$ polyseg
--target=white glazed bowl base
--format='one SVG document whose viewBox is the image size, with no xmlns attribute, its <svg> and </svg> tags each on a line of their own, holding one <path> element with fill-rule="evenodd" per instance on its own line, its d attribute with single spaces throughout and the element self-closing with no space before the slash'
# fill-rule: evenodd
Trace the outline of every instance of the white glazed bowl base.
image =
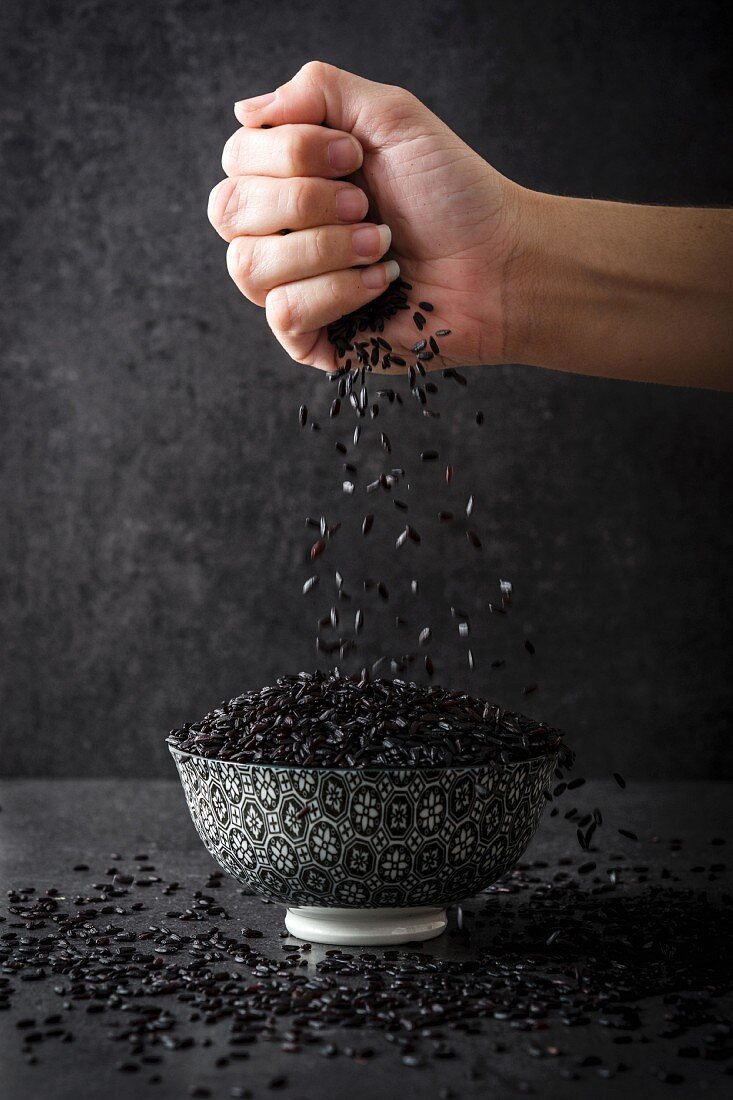
<svg viewBox="0 0 733 1100">
<path fill-rule="evenodd" d="M 433 939 L 443 933 L 447 925 L 446 908 L 439 905 L 396 908 L 365 908 L 289 907 L 286 912 L 285 925 L 290 935 L 302 941 L 348 946 L 362 946 L 385 945 Z"/>
</svg>

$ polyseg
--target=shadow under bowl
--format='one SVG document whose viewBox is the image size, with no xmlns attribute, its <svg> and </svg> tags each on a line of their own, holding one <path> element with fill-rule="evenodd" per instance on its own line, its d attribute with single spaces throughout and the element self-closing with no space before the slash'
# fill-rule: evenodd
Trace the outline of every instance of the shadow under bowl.
<svg viewBox="0 0 733 1100">
<path fill-rule="evenodd" d="M 517 863 L 537 828 L 545 803 L 543 791 L 550 786 L 558 756 L 551 754 L 516 763 L 439 768 L 314 768 L 292 765 L 237 764 L 184 752 L 169 743 L 183 786 L 192 820 L 205 846 L 222 868 L 258 895 L 287 906 L 286 927 L 293 936 L 308 941 L 344 945 L 371 945 L 431 939 L 446 929 L 446 905 L 482 891 Z"/>
</svg>

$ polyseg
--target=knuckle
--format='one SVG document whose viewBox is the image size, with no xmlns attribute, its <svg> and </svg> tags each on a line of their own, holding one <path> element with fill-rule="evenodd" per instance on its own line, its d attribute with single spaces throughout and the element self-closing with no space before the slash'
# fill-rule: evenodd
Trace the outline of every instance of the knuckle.
<svg viewBox="0 0 733 1100">
<path fill-rule="evenodd" d="M 219 222 L 219 212 L 221 188 L 221 183 L 214 186 L 210 192 L 207 207 L 207 215 L 212 226 L 217 227 Z"/>
<path fill-rule="evenodd" d="M 241 131 L 237 131 L 227 140 L 223 148 L 221 162 L 223 171 L 227 175 L 233 175 L 237 173 L 240 159 L 240 135 Z"/>
<path fill-rule="evenodd" d="M 277 287 L 268 293 L 265 305 L 268 323 L 273 331 L 286 334 L 296 331 L 298 316 L 298 309 L 292 295 L 286 287 Z"/>
<path fill-rule="evenodd" d="M 295 176 L 307 174 L 309 165 L 311 142 L 299 127 L 293 127 L 289 135 L 288 146 L 288 157 L 290 174 Z"/>
<path fill-rule="evenodd" d="M 230 277 L 239 284 L 244 280 L 242 274 L 246 269 L 246 262 L 243 256 L 241 238 L 235 238 L 228 244 L 226 255 L 226 264 Z"/>
<path fill-rule="evenodd" d="M 303 65 L 299 72 L 313 83 L 321 85 L 327 82 L 335 70 L 334 66 L 319 60 L 311 60 Z"/>
<path fill-rule="evenodd" d="M 247 278 L 249 287 L 253 290 L 258 292 L 266 288 L 267 283 L 265 258 L 263 252 L 265 246 L 260 238 L 249 238 L 247 253 L 248 269 Z"/>
<path fill-rule="evenodd" d="M 235 182 L 230 179 L 225 179 L 215 186 L 210 193 L 208 205 L 208 216 L 211 223 L 215 228 L 220 229 L 226 227 L 228 212 L 233 200 L 233 193 L 236 188 Z"/>
<path fill-rule="evenodd" d="M 244 179 L 239 179 L 234 182 L 222 211 L 222 228 L 244 227 L 249 203 L 248 188 Z"/>
<path fill-rule="evenodd" d="M 379 122 L 375 132 L 375 139 L 388 141 L 402 140 L 409 132 L 411 126 L 425 114 L 425 107 L 413 93 L 397 86 L 387 86 L 387 90 L 380 102 Z"/>
<path fill-rule="evenodd" d="M 337 302 L 341 299 L 343 288 L 341 285 L 341 281 L 336 273 L 333 273 L 328 280 L 327 289 L 327 297 L 329 301 Z"/>
<path fill-rule="evenodd" d="M 400 103 L 406 108 L 415 108 L 423 105 L 415 94 L 409 90 L 399 85 L 389 85 L 391 98 Z"/>
<path fill-rule="evenodd" d="M 307 178 L 293 180 L 288 190 L 290 207 L 297 225 L 307 224 L 312 213 L 316 192 L 314 184 Z"/>
<path fill-rule="evenodd" d="M 257 255 L 257 239 L 248 237 L 236 237 L 229 245 L 227 252 L 227 265 L 232 278 L 247 291 L 254 291 L 259 289 L 259 277 L 260 267 Z"/>
<path fill-rule="evenodd" d="M 330 235 L 327 227 L 318 227 L 313 230 L 311 241 L 311 261 L 314 266 L 321 267 L 325 265 L 329 262 L 330 244 Z"/>
</svg>

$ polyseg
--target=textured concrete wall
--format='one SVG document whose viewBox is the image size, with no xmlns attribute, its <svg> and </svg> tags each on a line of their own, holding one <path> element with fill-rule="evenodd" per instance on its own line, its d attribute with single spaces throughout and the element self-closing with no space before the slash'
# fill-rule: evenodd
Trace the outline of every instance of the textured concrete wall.
<svg viewBox="0 0 733 1100">
<path fill-rule="evenodd" d="M 371 25 L 341 4 L 129 0 L 125 3 L 5 1 L 0 9 L 1 404 L 2 770 L 5 774 L 170 775 L 163 734 L 228 694 L 315 663 L 314 619 L 321 602 L 303 600 L 308 513 L 358 517 L 362 504 L 342 498 L 330 432 L 319 438 L 294 428 L 297 404 L 326 405 L 326 382 L 289 362 L 269 334 L 262 313 L 240 297 L 226 275 L 223 245 L 206 222 L 205 207 L 237 98 L 271 89 L 313 56 L 410 88 L 504 173 L 535 189 L 635 201 L 723 204 L 732 198 L 721 3 L 620 4 L 487 2 L 370 4 Z M 731 767 L 731 399 L 719 395 L 562 376 L 527 368 L 474 370 L 468 391 L 447 390 L 438 444 L 457 463 L 457 494 L 474 488 L 485 553 L 479 560 L 445 532 L 414 552 L 425 594 L 411 625 L 432 622 L 441 639 L 452 637 L 444 606 L 469 591 L 473 608 L 485 607 L 500 577 L 511 577 L 518 591 L 512 620 L 478 616 L 476 674 L 468 674 L 463 646 L 438 661 L 440 681 L 472 688 L 567 727 L 589 773 L 616 766 L 633 774 L 721 777 Z M 338 555 L 351 589 L 391 559 L 397 518 L 365 544 L 344 527 Z M 425 435 L 419 416 L 391 417 L 397 462 L 411 460 Z M 520 689 L 532 679 L 541 689 L 526 699 Z M 487 414 L 483 430 L 471 420 L 478 406 Z M 522 648 L 528 634 L 538 647 L 533 659 Z M 501 672 L 488 670 L 497 656 L 508 660 Z"/>
</svg>

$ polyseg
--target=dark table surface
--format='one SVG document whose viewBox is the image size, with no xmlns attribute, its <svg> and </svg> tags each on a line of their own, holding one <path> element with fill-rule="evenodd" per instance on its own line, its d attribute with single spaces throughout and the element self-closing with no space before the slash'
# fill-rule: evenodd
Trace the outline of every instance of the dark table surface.
<svg viewBox="0 0 733 1100">
<path fill-rule="evenodd" d="M 676 1041 L 661 1037 L 668 1009 L 662 996 L 648 998 L 641 1004 L 642 1027 L 617 1046 L 618 1031 L 598 1026 L 568 1028 L 554 1020 L 546 1031 L 528 1035 L 494 1019 L 482 1020 L 480 1034 L 447 1033 L 457 1057 L 412 1068 L 402 1064 L 400 1049 L 377 1032 L 353 1029 L 318 1033 L 318 1041 L 296 1053 L 283 1052 L 280 1042 L 258 1042 L 248 1048 L 249 1058 L 217 1068 L 214 1061 L 228 1053 L 227 1025 L 186 1024 L 194 1043 L 182 1052 L 156 1047 L 163 1059 L 128 1075 L 115 1069 L 127 1052 L 107 1035 L 119 1012 L 88 1015 L 81 1003 L 64 1010 L 52 979 L 25 983 L 12 977 L 12 1010 L 0 1013 L 3 1038 L 0 1094 L 4 1100 L 77 1100 L 150 1096 L 165 1100 L 199 1094 L 220 1097 L 245 1094 L 315 1100 L 320 1097 L 462 1098 L 532 1095 L 551 1098 L 611 1096 L 731 1096 L 731 1080 L 722 1060 L 678 1057 L 679 1043 L 701 1042 L 706 1028 Z M 193 891 L 204 888 L 214 865 L 191 825 L 180 786 L 175 781 L 17 780 L 0 784 L 0 847 L 4 891 L 33 885 L 39 894 L 53 886 L 67 896 L 91 896 L 111 864 L 135 872 L 137 855 L 145 854 L 162 881 L 130 892 L 145 908 L 125 915 L 126 928 L 178 925 L 164 914 L 190 903 Z M 594 784 L 594 802 L 604 807 L 607 837 L 593 855 L 599 874 L 622 852 L 627 892 L 690 885 L 707 892 L 711 902 L 711 936 L 732 911 L 726 907 L 727 870 L 710 876 L 709 866 L 726 862 L 727 846 L 710 844 L 730 828 L 732 783 L 631 783 L 624 793 L 608 782 Z M 275 959 L 283 956 L 283 909 L 242 893 L 226 876 L 214 894 L 230 915 L 214 922 L 236 935 L 244 925 L 264 931 L 255 946 Z M 552 820 L 547 813 L 525 859 L 530 877 L 549 879 L 564 856 L 579 862 L 574 832 L 560 816 Z M 455 907 L 447 934 L 424 947 L 438 958 L 468 958 L 490 941 L 490 921 L 474 922 L 483 909 L 481 898 L 465 904 L 459 932 Z M 20 1014 L 40 1021 L 59 1012 L 75 1039 L 66 1045 L 50 1038 L 34 1046 L 35 1063 L 28 1062 L 16 1022 Z M 42 936 L 44 931 L 28 931 L 3 905 L 0 937 L 15 924 L 19 935 Z M 713 1023 L 731 1019 L 730 997 L 717 998 Z M 372 1047 L 375 1056 L 356 1061 L 346 1048 Z M 530 1055 L 531 1044 L 560 1048 L 553 1056 Z M 617 836 L 618 824 L 639 834 L 636 845 Z M 340 1049 L 336 1057 L 321 1057 L 319 1047 L 330 1040 Z M 328 948 L 314 945 L 307 964 L 313 969 Z M 173 879 L 182 885 L 174 900 L 162 890 Z M 601 1059 L 601 1067 L 577 1065 L 589 1053 Z M 683 1077 L 674 1085 L 660 1079 L 658 1069 Z M 509 907 L 519 904 L 515 895 L 505 894 L 497 903 Z M 190 934 L 199 926 L 182 924 L 174 930 Z M 275 1090 L 270 1083 L 281 1074 L 287 1081 Z M 668 842 L 675 836 L 684 842 L 674 851 Z M 89 871 L 72 869 L 84 862 Z"/>
</svg>

